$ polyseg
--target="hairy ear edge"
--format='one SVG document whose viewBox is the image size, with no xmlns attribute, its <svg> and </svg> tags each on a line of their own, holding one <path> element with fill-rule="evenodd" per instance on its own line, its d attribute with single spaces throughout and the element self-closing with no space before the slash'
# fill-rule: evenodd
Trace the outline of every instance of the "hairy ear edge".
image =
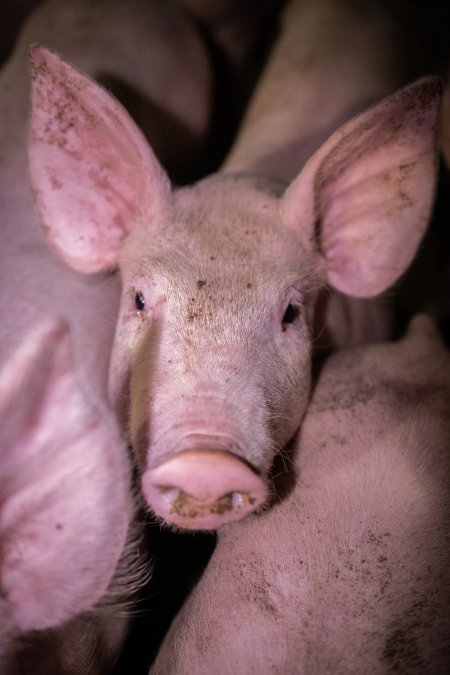
<svg viewBox="0 0 450 675">
<path fill-rule="evenodd" d="M 51 245 L 71 267 L 81 272 L 96 272 L 115 266 L 124 239 L 138 220 L 151 218 L 162 209 L 170 187 L 168 178 L 141 132 L 123 107 L 99 85 L 73 68 L 53 52 L 41 46 L 34 45 L 29 52 L 32 74 L 32 106 L 29 145 L 30 175 L 39 221 Z"/>
<path fill-rule="evenodd" d="M 371 297 L 383 291 L 395 282 L 412 261 L 427 227 L 435 192 L 438 156 L 436 126 L 443 86 L 437 77 L 427 77 L 401 89 L 351 120 L 332 135 L 310 160 L 285 193 L 281 209 L 282 217 L 289 226 L 298 230 L 306 228 L 308 238 L 322 256 L 329 283 L 342 292 L 359 297 Z"/>
</svg>

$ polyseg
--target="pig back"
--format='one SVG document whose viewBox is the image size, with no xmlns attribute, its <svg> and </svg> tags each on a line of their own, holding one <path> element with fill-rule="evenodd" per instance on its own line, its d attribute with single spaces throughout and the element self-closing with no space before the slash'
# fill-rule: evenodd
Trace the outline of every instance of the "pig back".
<svg viewBox="0 0 450 675">
<path fill-rule="evenodd" d="M 218 545 L 206 573 L 173 625 L 151 672 L 156 673 L 280 674 L 369 673 L 447 673 L 450 663 L 449 645 L 450 579 L 449 484 L 450 464 L 450 359 L 427 321 L 418 320 L 407 338 L 397 343 L 355 349 L 330 358 L 321 375 L 297 443 L 295 461 L 296 483 L 289 497 L 266 512 L 220 530 Z"/>
</svg>

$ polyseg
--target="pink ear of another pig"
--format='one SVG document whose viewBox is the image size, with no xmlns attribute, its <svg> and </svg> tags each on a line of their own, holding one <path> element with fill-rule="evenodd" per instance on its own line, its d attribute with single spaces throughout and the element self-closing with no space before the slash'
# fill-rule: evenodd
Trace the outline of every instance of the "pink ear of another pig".
<svg viewBox="0 0 450 675">
<path fill-rule="evenodd" d="M 29 160 L 32 186 L 40 223 L 51 244 L 70 266 L 81 272 L 95 272 L 115 265 L 123 240 L 138 220 L 150 218 L 161 210 L 169 191 L 169 181 L 144 137 L 127 113 L 116 100 L 96 83 L 74 69 L 47 48 L 35 45 L 30 50 L 32 77 L 32 106 L 29 142 Z"/>
<path fill-rule="evenodd" d="M 0 455 L 0 581 L 2 604 L 10 619 L 19 631 L 47 628 L 58 624 L 93 606 L 106 591 L 125 542 L 130 510 L 128 491 L 128 474 L 124 451 L 114 428 L 94 406 L 78 385 L 70 353 L 68 331 L 64 321 L 48 321 L 32 332 L 0 374 L 0 423 L 2 431 Z"/>
<path fill-rule="evenodd" d="M 434 196 L 437 173 L 437 139 L 436 126 L 443 86 L 438 78 L 427 76 L 389 96 L 362 114 L 354 118 L 333 134 L 311 159 L 285 193 L 281 205 L 281 215 L 287 225 L 298 229 L 307 226 L 307 234 L 321 255 L 329 283 L 337 289 L 352 296 L 371 297 L 390 287 L 407 268 L 415 255 L 428 223 Z"/>
</svg>

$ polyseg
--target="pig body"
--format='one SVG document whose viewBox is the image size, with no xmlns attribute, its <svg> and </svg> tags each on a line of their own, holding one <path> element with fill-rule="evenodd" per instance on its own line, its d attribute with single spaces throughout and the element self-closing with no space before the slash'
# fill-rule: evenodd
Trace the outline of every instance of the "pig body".
<svg viewBox="0 0 450 675">
<path fill-rule="evenodd" d="M 48 317 L 61 316 L 69 322 L 74 354 L 73 366 L 82 395 L 108 420 L 106 389 L 108 363 L 117 310 L 119 290 L 117 280 L 106 273 L 88 278 L 71 271 L 54 256 L 37 226 L 29 175 L 27 152 L 29 101 L 28 55 L 30 42 L 41 41 L 54 45 L 96 77 L 127 84 L 131 91 L 153 101 L 154 109 L 179 123 L 189 141 L 197 147 L 203 137 L 208 115 L 209 67 L 198 36 L 189 23 L 170 3 L 137 2 L 93 2 L 57 0 L 43 4 L 27 22 L 13 54 L 0 74 L 0 212 L 2 242 L 0 248 L 0 304 L 2 315 L 0 335 L 0 365 L 8 364 L 23 337 Z M 92 673 L 109 672 L 121 648 L 130 619 L 123 602 L 133 589 L 137 591 L 142 580 L 139 546 L 140 532 L 137 524 L 130 525 L 126 545 L 125 538 L 127 526 L 136 509 L 132 498 L 126 448 L 117 438 L 111 443 L 109 466 L 102 466 L 105 457 L 99 456 L 98 471 L 88 478 L 97 488 L 99 498 L 86 504 L 80 491 L 80 505 L 94 522 L 98 518 L 99 533 L 96 551 L 104 580 L 91 592 L 91 599 L 61 618 L 62 626 L 27 636 L 20 657 L 21 672 L 40 673 Z M 99 606 L 99 598 L 110 582 L 113 569 L 125 543 L 124 549 L 110 589 Z M 30 493 L 38 486 L 41 470 L 35 466 L 36 474 L 29 478 Z M 76 555 L 79 541 L 67 541 L 67 550 Z M 167 36 L 171 32 L 177 35 L 175 48 L 169 46 Z M 160 146 L 170 165 L 169 142 Z M 93 443 L 89 450 L 93 457 L 102 450 Z M 60 416 L 66 403 L 62 398 L 58 403 Z M 88 609 L 88 614 L 73 616 L 82 609 Z M 110 550 L 105 544 L 105 538 L 111 540 Z M 23 406 L 28 398 L 25 389 Z"/>
<path fill-rule="evenodd" d="M 213 672 L 222 675 L 234 673 L 286 675 L 338 673 L 447 673 L 450 666 L 450 530 L 449 526 L 450 430 L 450 358 L 428 318 L 420 315 L 402 340 L 352 349 L 330 357 L 324 365 L 296 445 L 294 458 L 295 484 L 287 498 L 264 513 L 220 529 L 216 550 L 201 580 L 174 621 L 152 669 L 151 674 L 199 675 Z"/>
<path fill-rule="evenodd" d="M 2 672 L 12 674 L 20 662 L 18 637 L 34 631 L 52 628 L 91 608 L 106 592 L 125 542 L 131 506 L 123 447 L 114 423 L 95 407 L 79 386 L 71 359 L 67 328 L 61 321 L 52 321 L 35 329 L 2 371 L 0 377 L 0 414 L 2 433 L 0 461 L 0 663 Z M 41 672 L 35 660 L 32 673 Z M 112 593 L 110 601 L 122 599 Z"/>
<path fill-rule="evenodd" d="M 184 528 L 212 529 L 250 513 L 271 498 L 270 471 L 275 454 L 288 443 L 301 423 L 310 392 L 311 345 L 317 338 L 314 314 L 326 285 L 357 298 L 372 298 L 394 283 L 411 262 L 426 228 L 434 193 L 436 162 L 435 125 L 441 86 L 435 79 L 425 79 L 403 89 L 339 128 L 315 153 L 287 187 L 284 175 L 271 175 L 262 162 L 249 161 L 244 167 L 229 159 L 224 171 L 188 187 L 174 190 L 151 148 L 120 106 L 101 89 L 52 54 L 35 49 L 30 163 L 37 207 L 49 240 L 66 262 L 79 271 L 93 273 L 118 265 L 122 283 L 122 297 L 110 369 L 110 397 L 132 443 L 141 472 L 143 492 L 151 508 L 165 521 Z M 371 91 L 379 97 L 381 84 Z"/>
</svg>

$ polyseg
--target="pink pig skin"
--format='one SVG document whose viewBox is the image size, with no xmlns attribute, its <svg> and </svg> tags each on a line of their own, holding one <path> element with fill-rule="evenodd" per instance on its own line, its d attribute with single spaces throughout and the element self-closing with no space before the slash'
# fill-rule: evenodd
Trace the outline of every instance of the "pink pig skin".
<svg viewBox="0 0 450 675">
<path fill-rule="evenodd" d="M 31 42 L 43 41 L 59 49 L 94 77 L 105 76 L 123 81 L 185 125 L 190 137 L 204 138 L 209 114 L 210 71 L 205 52 L 194 29 L 184 15 L 171 4 L 133 0 L 126 6 L 117 0 L 106 0 L 93 3 L 87 0 L 54 0 L 42 4 L 26 23 L 15 51 L 0 73 L 0 205 L 2 224 L 0 307 L 9 312 L 10 320 L 3 323 L 0 335 L 0 361 L 6 360 L 16 347 L 18 338 L 46 314 L 64 315 L 73 326 L 76 361 L 90 386 L 103 394 L 113 326 L 117 309 L 117 282 L 102 275 L 89 278 L 72 274 L 55 258 L 48 253 L 46 243 L 35 224 L 35 212 L 28 177 L 29 173 L 26 146 L 29 106 L 28 50 Z M 163 158 L 173 152 L 167 140 L 161 147 Z M 98 338 L 94 343 L 86 325 L 94 329 Z M 158 67 L 142 67 L 143 62 L 150 64 L 158 63 Z M 176 44 L 170 44 L 167 39 L 169 33 Z M 14 302 L 14 314 L 10 310 Z"/>
<path fill-rule="evenodd" d="M 265 167 L 253 166 L 233 174 L 230 168 L 183 189 L 173 189 L 154 153 L 121 106 L 94 83 L 47 51 L 35 48 L 31 58 L 34 76 L 30 148 L 30 167 L 39 219 L 54 249 L 75 269 L 89 274 L 118 265 L 122 282 L 122 297 L 110 369 L 110 396 L 134 449 L 142 476 L 142 491 L 152 510 L 166 522 L 187 529 L 213 529 L 249 514 L 270 499 L 272 489 L 269 476 L 274 456 L 293 436 L 301 422 L 310 394 L 311 345 L 315 341 L 314 308 L 328 285 L 347 295 L 370 299 L 390 287 L 410 264 L 424 233 L 434 195 L 436 168 L 435 127 L 441 92 L 440 82 L 429 77 L 404 88 L 343 125 L 319 148 L 289 184 L 261 173 Z"/>
<path fill-rule="evenodd" d="M 35 329 L 0 374 L 0 409 L 1 431 L 0 467 L 0 667 L 1 673 L 12 673 L 11 665 L 17 645 L 13 639 L 32 630 L 52 628 L 90 608 L 105 594 L 125 542 L 130 504 L 123 448 L 112 421 L 98 411 L 78 385 L 70 355 L 67 327 L 58 320 Z M 38 672 L 36 661 L 33 672 Z"/>
<path fill-rule="evenodd" d="M 408 63 L 408 53 L 402 53 L 398 34 L 400 30 L 391 14 L 378 3 L 370 0 L 362 5 L 356 0 L 289 0 L 280 15 L 278 36 L 253 94 L 235 142 L 225 162 L 225 169 L 232 172 L 255 171 L 290 183 L 309 158 L 342 123 L 407 82 L 411 75 L 412 66 Z"/>
<path fill-rule="evenodd" d="M 101 273 L 90 278 L 71 271 L 52 254 L 37 225 L 30 184 L 26 143 L 29 111 L 29 78 L 27 67 L 29 44 L 39 39 L 54 45 L 94 76 L 106 76 L 125 82 L 171 116 L 185 122 L 189 137 L 202 140 L 208 117 L 209 67 L 199 39 L 189 22 L 171 4 L 136 0 L 126 4 L 109 0 L 93 2 L 57 0 L 43 4 L 27 22 L 13 55 L 0 73 L 0 214 L 2 238 L 0 249 L 0 304 L 2 319 L 0 331 L 0 365 L 7 364 L 25 335 L 49 316 L 63 316 L 70 325 L 76 375 L 81 393 L 100 409 L 99 415 L 107 415 L 106 382 L 110 351 L 117 311 L 119 289 L 115 278 Z M 67 672 L 83 675 L 109 672 L 121 648 L 130 617 L 123 609 L 122 599 L 140 586 L 141 564 L 138 559 L 139 532 L 133 525 L 105 602 L 59 627 L 26 638 L 26 654 L 20 653 L 21 674 L 29 671 L 32 675 Z M 110 465 L 97 473 L 98 490 L 104 502 L 84 505 L 91 518 L 102 516 L 99 525 L 111 539 L 111 549 L 98 543 L 97 553 L 106 557 L 99 563 L 99 571 L 103 570 L 103 580 L 91 595 L 91 607 L 107 586 L 120 551 L 119 542 L 135 509 L 132 499 L 116 514 L 116 505 L 123 504 L 124 491 L 130 491 L 126 448 L 116 440 L 110 447 Z M 116 486 L 106 496 L 104 488 L 113 478 Z M 170 145 L 167 138 L 161 146 L 165 158 Z M 176 49 L 167 42 L 168 33 L 176 40 Z M 72 548 L 75 555 L 79 543 L 75 541 Z M 141 67 L 143 59 L 152 66 Z M 101 450 L 91 446 L 92 455 Z M 110 525 L 115 513 L 115 526 Z"/>
<path fill-rule="evenodd" d="M 263 513 L 220 529 L 216 550 L 204 575 L 172 625 L 151 671 L 152 675 L 233 675 L 240 672 L 246 675 L 348 675 L 397 673 L 442 675 L 450 670 L 450 500 L 450 359 L 428 317 L 416 316 L 405 338 L 396 343 L 383 343 L 344 351 L 329 358 L 323 368 L 295 448 L 296 484 L 286 500 Z"/>
<path fill-rule="evenodd" d="M 415 77 L 416 66 L 407 44 L 409 36 L 404 26 L 399 26 L 393 9 L 372 0 L 362 3 L 357 0 L 289 0 L 280 16 L 279 35 L 256 87 L 232 148 L 224 163 L 224 169 L 231 172 L 254 171 L 288 182 L 292 180 L 310 157 L 336 128 L 352 116 Z M 316 319 L 320 339 L 317 345 L 321 350 L 335 346 L 348 346 L 391 338 L 395 321 L 394 308 L 389 298 L 370 299 L 345 297 L 334 288 L 320 298 Z"/>
</svg>

